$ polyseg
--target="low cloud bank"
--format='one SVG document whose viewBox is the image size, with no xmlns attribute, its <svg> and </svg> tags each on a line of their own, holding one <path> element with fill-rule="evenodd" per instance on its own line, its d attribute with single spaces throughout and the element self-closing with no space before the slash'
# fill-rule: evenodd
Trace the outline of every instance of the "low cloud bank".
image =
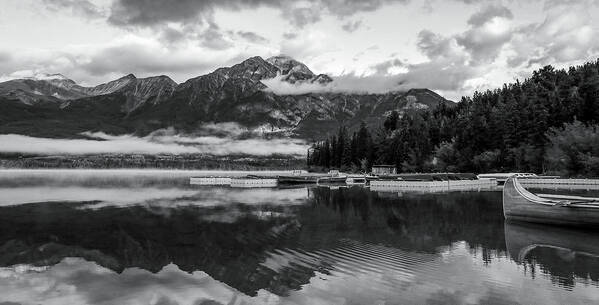
<svg viewBox="0 0 599 305">
<path fill-rule="evenodd" d="M 400 91 L 409 89 L 409 87 L 402 84 L 400 78 L 380 75 L 364 76 L 350 75 L 336 76 L 333 81 L 326 84 L 303 82 L 290 83 L 282 78 L 284 77 L 280 75 L 273 78 L 261 81 L 269 88 L 264 89 L 279 95 L 292 95 L 312 93 L 333 93 L 337 92 L 344 93 L 357 93 L 361 94 L 366 93 L 380 94 L 392 91 Z"/>
<path fill-rule="evenodd" d="M 301 82 L 291 83 L 285 80 L 279 75 L 270 79 L 262 80 L 262 83 L 269 87 L 264 90 L 280 95 L 293 95 L 311 93 L 343 93 L 366 94 L 382 94 L 390 92 L 405 91 L 415 88 L 428 88 L 434 90 L 452 91 L 457 90 L 464 85 L 464 82 L 475 74 L 473 68 L 461 65 L 454 65 L 450 62 L 443 60 L 432 63 L 428 62 L 414 65 L 405 66 L 401 65 L 391 65 L 381 68 L 394 68 L 409 67 L 409 72 L 395 74 L 379 73 L 375 73 L 371 75 L 359 75 L 351 74 L 335 76 L 331 82 L 325 84 L 305 82 Z"/>
<path fill-rule="evenodd" d="M 235 155 L 269 156 L 274 155 L 290 155 L 299 157 L 304 155 L 309 147 L 303 140 L 280 138 L 272 139 L 258 138 L 237 139 L 233 137 L 202 136 L 174 134 L 168 130 L 163 130 L 144 137 L 138 137 L 131 135 L 109 135 L 102 132 L 86 132 L 82 134 L 91 138 L 89 139 L 62 139 L 40 138 L 14 134 L 0 135 L 0 153 L 24 153 L 42 155 L 71 155 L 104 154 L 200 154 L 220 156 Z"/>
</svg>

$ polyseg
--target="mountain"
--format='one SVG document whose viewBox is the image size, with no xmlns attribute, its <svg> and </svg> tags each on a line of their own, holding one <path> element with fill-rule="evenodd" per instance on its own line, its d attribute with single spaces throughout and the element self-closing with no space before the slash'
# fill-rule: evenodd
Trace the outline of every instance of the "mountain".
<svg viewBox="0 0 599 305">
<path fill-rule="evenodd" d="M 32 105 L 43 102 L 59 102 L 63 100 L 75 99 L 87 96 L 75 82 L 59 74 L 37 74 L 36 76 L 27 78 L 11 80 L 0 83 L 0 95 L 9 99 L 16 99 L 27 105 Z"/>
<path fill-rule="evenodd" d="M 125 95 L 126 102 L 123 108 L 127 113 L 133 110 L 148 101 L 155 102 L 165 99 L 171 96 L 177 85 L 178 84 L 165 75 L 145 78 L 136 78 L 132 73 L 116 80 L 103 84 L 94 87 L 86 88 L 84 92 L 89 96 L 99 96 L 117 93 Z"/>
<path fill-rule="evenodd" d="M 265 61 L 278 68 L 280 72 L 284 77 L 283 79 L 291 83 L 294 83 L 298 81 L 304 81 L 313 79 L 315 75 L 306 65 L 288 56 L 281 55 L 269 58 Z"/>
<path fill-rule="evenodd" d="M 14 133 L 50 136 L 77 136 L 80 132 L 88 130 L 116 133 L 135 133 L 143 135 L 160 128 L 171 127 L 190 132 L 207 122 L 234 122 L 253 130 L 316 139 L 322 138 L 342 124 L 350 127 L 359 125 L 361 121 L 378 127 L 387 115 L 394 110 L 401 112 L 411 109 L 422 109 L 434 107 L 440 104 L 453 104 L 429 89 L 413 89 L 406 92 L 391 92 L 383 94 L 365 94 L 334 92 L 309 93 L 293 95 L 277 95 L 262 81 L 275 79 L 295 85 L 312 84 L 324 85 L 335 80 L 325 74 L 315 74 L 304 64 L 287 56 L 277 56 L 266 59 L 256 56 L 230 67 L 224 67 L 178 84 L 166 76 L 138 78 L 130 74 L 113 81 L 93 87 L 84 87 L 61 75 L 45 75 L 35 78 L 11 80 L 0 84 L 0 133 Z"/>
<path fill-rule="evenodd" d="M 79 99 L 116 93 L 121 93 L 125 94 L 127 101 L 124 107 L 125 111 L 129 112 L 150 99 L 158 99 L 165 98 L 171 95 L 177 85 L 174 81 L 166 76 L 160 76 L 138 79 L 132 74 L 123 77 L 113 81 L 93 87 L 84 87 L 77 84 L 72 80 L 65 77 L 59 74 L 37 74 L 32 77 L 12 80 L 0 83 L 0 96 L 10 99 L 18 100 L 27 105 L 33 105 L 45 102 L 53 102 L 61 105 L 62 108 L 68 107 L 71 101 Z"/>
</svg>

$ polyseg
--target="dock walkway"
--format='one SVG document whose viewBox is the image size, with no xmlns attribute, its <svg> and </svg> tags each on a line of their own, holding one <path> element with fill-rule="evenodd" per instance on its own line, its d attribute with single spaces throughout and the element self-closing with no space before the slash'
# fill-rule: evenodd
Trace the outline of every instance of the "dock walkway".
<svg viewBox="0 0 599 305">
<path fill-rule="evenodd" d="M 490 189 L 496 187 L 497 183 L 495 179 L 480 179 L 478 180 L 459 180 L 437 181 L 413 181 L 391 180 L 374 180 L 369 183 L 372 191 L 392 192 L 399 191 L 434 192 L 476 190 L 486 188 Z"/>
<path fill-rule="evenodd" d="M 558 179 L 550 178 L 552 179 L 544 178 L 526 178 L 524 179 L 519 179 L 520 184 L 525 187 L 532 188 L 541 188 L 564 189 L 569 189 L 592 190 L 599 190 L 599 179 L 564 179 L 560 178 Z"/>
</svg>

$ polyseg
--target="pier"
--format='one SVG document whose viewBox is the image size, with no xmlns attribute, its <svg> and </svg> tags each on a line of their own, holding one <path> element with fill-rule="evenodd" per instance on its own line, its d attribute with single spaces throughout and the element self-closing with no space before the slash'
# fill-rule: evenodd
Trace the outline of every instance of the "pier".
<svg viewBox="0 0 599 305">
<path fill-rule="evenodd" d="M 249 188 L 253 188 L 276 187 L 278 184 L 278 179 L 274 178 L 254 177 L 243 177 L 239 178 L 234 178 L 230 180 L 230 187 Z"/>
<path fill-rule="evenodd" d="M 193 185 L 205 185 L 210 186 L 210 185 L 214 186 L 221 185 L 231 185 L 231 182 L 232 178 L 228 177 L 191 177 L 190 180 L 190 184 Z"/>
<path fill-rule="evenodd" d="M 391 192 L 414 191 L 412 192 L 436 192 L 459 191 L 473 191 L 483 189 L 492 189 L 496 187 L 497 183 L 495 179 L 481 179 L 477 180 L 459 180 L 437 181 L 414 181 L 392 180 L 374 180 L 370 182 L 370 187 L 372 191 Z"/>
<path fill-rule="evenodd" d="M 594 190 L 599 190 L 599 179 L 579 179 L 547 178 L 527 178 L 523 179 L 519 179 L 520 184 L 525 187 L 532 188 L 548 188 L 553 189 Z"/>
</svg>

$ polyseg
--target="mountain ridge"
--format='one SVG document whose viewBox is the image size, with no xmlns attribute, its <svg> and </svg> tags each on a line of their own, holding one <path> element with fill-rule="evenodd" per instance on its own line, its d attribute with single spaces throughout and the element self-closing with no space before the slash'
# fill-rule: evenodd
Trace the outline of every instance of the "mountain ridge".
<svg viewBox="0 0 599 305">
<path fill-rule="evenodd" d="M 16 133 L 37 134 L 29 128 L 19 130 L 16 125 L 23 126 L 25 116 L 35 125 L 43 125 L 46 119 L 56 122 L 67 122 L 72 117 L 86 118 L 94 117 L 98 124 L 92 131 L 122 131 L 130 133 L 146 134 L 160 128 L 171 127 L 191 131 L 206 122 L 234 122 L 252 129 L 262 130 L 266 132 L 306 138 L 319 138 L 336 125 L 357 126 L 361 120 L 371 125 L 378 125 L 392 111 L 404 112 L 410 109 L 423 109 L 454 104 L 429 89 L 413 89 L 403 92 L 389 92 L 382 94 L 332 92 L 310 93 L 291 95 L 276 95 L 261 81 L 277 77 L 292 84 L 316 82 L 323 85 L 334 80 L 326 74 L 315 74 L 304 64 L 290 57 L 282 55 L 264 59 L 257 55 L 229 67 L 223 67 L 178 84 L 165 75 L 142 78 L 129 74 L 118 79 L 92 87 L 84 87 L 59 74 L 35 79 L 18 79 L 0 83 L 0 102 L 9 113 L 0 117 L 0 132 L 16 131 Z M 34 112 L 41 122 L 36 122 L 29 116 Z M 67 125 L 88 126 L 69 121 Z M 16 107 L 19 102 L 25 105 Z"/>
</svg>

